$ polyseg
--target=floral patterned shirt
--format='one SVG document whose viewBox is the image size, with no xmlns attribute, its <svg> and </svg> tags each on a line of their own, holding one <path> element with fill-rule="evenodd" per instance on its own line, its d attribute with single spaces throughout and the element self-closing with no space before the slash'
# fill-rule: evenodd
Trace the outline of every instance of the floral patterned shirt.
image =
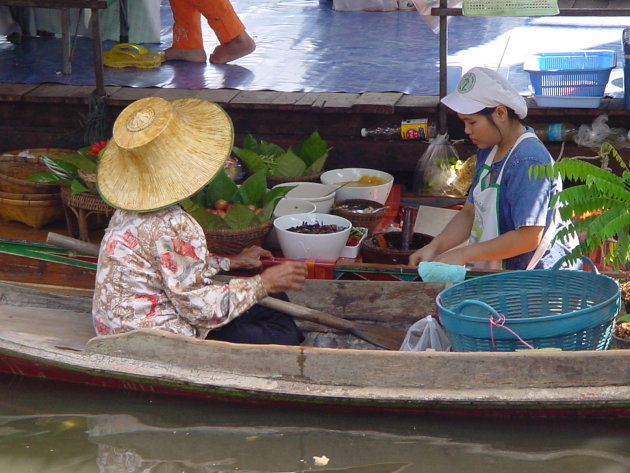
<svg viewBox="0 0 630 473">
<path fill-rule="evenodd" d="M 139 214 L 117 210 L 113 215 L 101 243 L 93 302 L 93 321 L 97 335 L 117 334 L 141 328 L 156 328 L 202 339 L 213 329 L 225 325 L 267 295 L 260 276 L 232 280 L 226 284 L 217 284 L 211 279 L 220 271 L 229 271 L 229 260 L 209 253 L 203 229 L 179 204 L 159 211 Z"/>
</svg>

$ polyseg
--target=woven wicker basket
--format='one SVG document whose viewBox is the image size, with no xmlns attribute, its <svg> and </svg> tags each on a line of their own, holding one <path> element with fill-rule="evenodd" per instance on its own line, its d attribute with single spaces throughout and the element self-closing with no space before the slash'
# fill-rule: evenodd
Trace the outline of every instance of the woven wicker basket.
<svg viewBox="0 0 630 473">
<path fill-rule="evenodd" d="M 60 200 L 61 197 L 60 192 L 46 193 L 15 193 L 0 191 L 0 198 L 5 199 L 17 200 L 34 201 L 56 200 Z"/>
<path fill-rule="evenodd" d="M 349 199 L 336 202 L 331 209 L 331 213 L 348 219 L 354 227 L 366 227 L 371 235 L 386 213 L 386 208 L 378 202 L 365 199 Z M 352 208 L 365 209 L 370 207 L 375 209 L 380 208 L 382 209 L 371 213 L 352 210 Z M 348 208 L 340 208 L 342 207 L 350 207 Z"/>
<path fill-rule="evenodd" d="M 15 150 L 3 152 L 0 156 L 0 191 L 15 193 L 50 193 L 59 191 L 59 185 L 53 184 L 34 182 L 25 179 L 31 175 L 36 173 L 49 171 L 40 156 L 61 152 L 73 152 L 73 150 L 54 148 L 40 148 L 34 149 Z"/>
<path fill-rule="evenodd" d="M 93 192 L 97 192 L 96 177 L 96 173 L 89 173 L 81 169 L 78 170 L 78 175 L 80 179 L 86 187 Z"/>
<path fill-rule="evenodd" d="M 322 172 L 307 176 L 283 177 L 284 176 L 267 175 L 267 184 L 269 188 L 271 188 L 279 184 L 297 182 L 321 182 L 320 179 Z"/>
<path fill-rule="evenodd" d="M 9 221 L 15 221 L 23 223 L 33 228 L 38 229 L 52 222 L 63 219 L 64 215 L 62 204 L 59 198 L 48 200 L 21 200 L 0 198 L 0 215 L 5 219 Z"/>
<path fill-rule="evenodd" d="M 108 216 L 112 215 L 115 209 L 104 202 L 101 197 L 95 194 L 85 192 L 77 194 L 73 194 L 68 188 L 64 187 L 61 191 L 61 197 L 64 204 L 70 207 L 87 210 L 90 211 L 103 213 Z"/>
<path fill-rule="evenodd" d="M 207 241 L 209 251 L 215 253 L 223 255 L 230 255 L 237 254 L 247 247 L 254 245 L 262 246 L 266 237 L 270 230 L 273 222 L 270 220 L 257 226 L 240 229 L 204 229 Z"/>
</svg>

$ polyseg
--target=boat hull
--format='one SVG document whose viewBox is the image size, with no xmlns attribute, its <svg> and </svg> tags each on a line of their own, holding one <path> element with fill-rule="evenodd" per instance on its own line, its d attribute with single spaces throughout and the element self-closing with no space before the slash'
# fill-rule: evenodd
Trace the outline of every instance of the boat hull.
<svg viewBox="0 0 630 473">
<path fill-rule="evenodd" d="M 577 416 L 630 417 L 630 370 L 625 369 L 630 361 L 630 350 L 555 352 L 551 351 L 450 353 L 446 352 L 404 352 L 371 349 L 362 339 L 347 343 L 351 336 L 306 324 L 307 340 L 326 340 L 355 348 L 328 348 L 317 346 L 250 345 L 193 339 L 161 331 L 144 329 L 119 335 L 94 337 L 90 315 L 90 297 L 59 295 L 0 283 L 0 371 L 20 376 L 156 394 L 183 396 L 219 401 L 364 411 L 368 410 L 448 415 L 493 416 Z M 370 282 L 309 280 L 305 292 L 291 294 L 293 301 L 321 309 L 337 307 L 337 315 L 352 319 L 360 313 L 363 321 L 398 327 L 421 316 L 444 285 L 433 283 Z"/>
</svg>

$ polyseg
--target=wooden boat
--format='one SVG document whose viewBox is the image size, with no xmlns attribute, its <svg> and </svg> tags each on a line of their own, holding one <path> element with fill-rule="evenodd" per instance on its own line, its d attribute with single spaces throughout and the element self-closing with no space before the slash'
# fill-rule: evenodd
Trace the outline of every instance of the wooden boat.
<svg viewBox="0 0 630 473">
<path fill-rule="evenodd" d="M 630 416 L 630 370 L 625 369 L 630 359 L 630 350 L 566 352 L 537 351 L 502 353 L 399 352 L 376 349 L 354 336 L 302 322 L 308 340 L 301 346 L 250 345 L 196 340 L 156 330 L 139 330 L 125 334 L 95 338 L 90 315 L 91 297 L 59 294 L 0 283 L 0 372 L 104 387 L 227 401 L 325 408 L 475 415 L 582 416 Z M 290 294 L 291 300 L 297 304 L 329 312 L 350 320 L 403 328 L 432 312 L 436 295 L 446 286 L 442 283 L 308 280 L 304 291 Z"/>
</svg>

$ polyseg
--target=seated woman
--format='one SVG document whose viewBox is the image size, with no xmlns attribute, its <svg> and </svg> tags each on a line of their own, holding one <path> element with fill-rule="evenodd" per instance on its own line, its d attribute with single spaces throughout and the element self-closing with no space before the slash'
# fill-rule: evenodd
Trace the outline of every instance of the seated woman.
<svg viewBox="0 0 630 473">
<path fill-rule="evenodd" d="M 97 183 L 102 198 L 116 209 L 101 243 L 93 302 L 93 322 L 98 335 L 121 333 L 140 328 L 155 328 L 201 339 L 211 338 L 233 342 L 254 343 L 299 344 L 304 338 L 291 317 L 255 304 L 263 298 L 281 291 L 301 289 L 307 273 L 305 263 L 289 262 L 270 267 L 255 277 L 234 279 L 227 283 L 216 283 L 212 278 L 221 270 L 261 267 L 260 258 L 270 254 L 260 247 L 249 248 L 232 258 L 223 258 L 209 253 L 202 227 L 177 203 L 189 197 L 207 184 L 223 165 L 231 151 L 233 136 L 231 120 L 219 106 L 201 99 L 191 98 L 168 101 L 154 96 L 136 101 L 123 110 L 115 122 L 113 134 L 99 161 Z"/>
</svg>

